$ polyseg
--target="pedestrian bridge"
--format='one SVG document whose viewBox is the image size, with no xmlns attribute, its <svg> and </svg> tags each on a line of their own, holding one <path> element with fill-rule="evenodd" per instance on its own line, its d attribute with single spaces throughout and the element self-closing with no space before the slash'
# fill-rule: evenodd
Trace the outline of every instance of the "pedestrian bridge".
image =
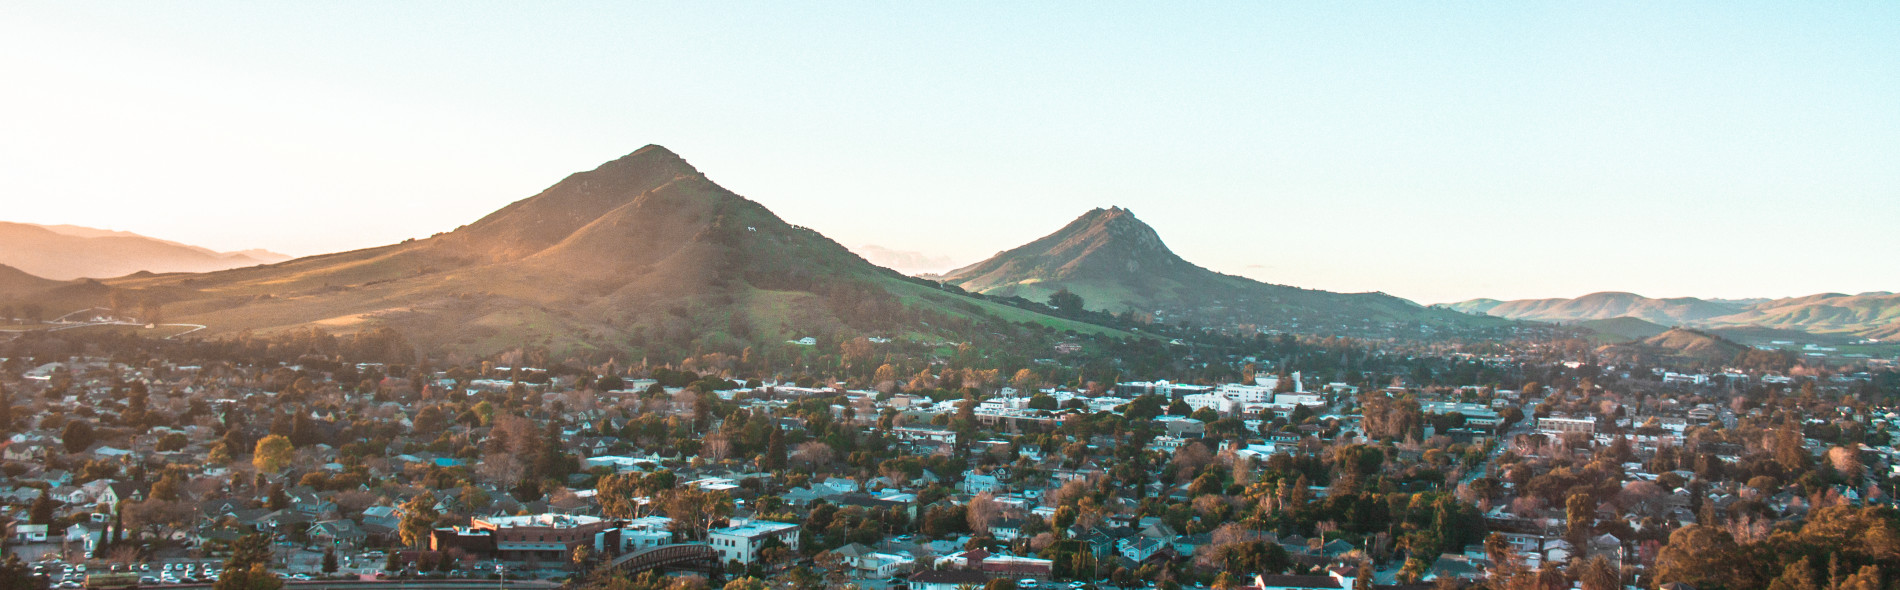
<svg viewBox="0 0 1900 590">
<path fill-rule="evenodd" d="M 602 569 L 623 571 L 630 575 L 657 570 L 664 572 L 692 571 L 701 573 L 709 579 L 719 579 L 723 571 L 720 553 L 709 545 L 701 543 L 687 543 L 656 546 L 620 555 L 601 567 Z"/>
</svg>

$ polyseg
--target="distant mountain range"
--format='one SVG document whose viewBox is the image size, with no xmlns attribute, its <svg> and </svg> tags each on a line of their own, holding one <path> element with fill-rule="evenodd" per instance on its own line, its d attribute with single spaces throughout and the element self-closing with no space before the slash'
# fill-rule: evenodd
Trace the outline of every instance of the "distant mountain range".
<svg viewBox="0 0 1900 590">
<path fill-rule="evenodd" d="M 902 251 L 875 245 L 867 244 L 851 249 L 853 253 L 857 254 L 871 263 L 909 275 L 939 273 L 954 267 L 954 262 L 948 257 L 928 254 L 912 251 Z"/>
<path fill-rule="evenodd" d="M 125 232 L 66 225 L 42 225 L 0 222 L 0 264 L 43 278 L 65 280 L 84 277 L 101 278 L 117 277 L 143 271 L 158 273 L 181 272 L 203 272 L 281 262 L 290 257 L 262 250 L 249 250 L 237 252 L 218 252 L 205 248 Z"/>
<path fill-rule="evenodd" d="M 970 291 L 1042 301 L 1062 289 L 1081 296 L 1089 309 L 1113 312 L 1159 313 L 1168 318 L 1189 317 L 1207 325 L 1251 324 L 1307 332 L 1367 334 L 1402 326 L 1480 327 L 1497 323 L 1475 322 L 1469 316 L 1428 308 L 1404 299 L 1379 293 L 1338 293 L 1275 285 L 1215 272 L 1185 261 L 1169 249 L 1155 230 L 1126 209 L 1111 207 L 1087 212 L 1054 233 L 972 265 L 943 274 L 941 280 Z"/>
<path fill-rule="evenodd" d="M 343 333 L 383 325 L 397 330 L 419 344 L 455 352 L 483 354 L 523 347 L 543 348 L 560 355 L 646 350 L 680 355 L 703 351 L 737 351 L 751 345 L 785 346 L 788 339 L 858 334 L 913 335 L 945 342 L 1007 336 L 1014 321 L 1084 332 L 1120 332 L 968 296 L 870 264 L 817 232 L 788 224 L 761 205 L 723 189 L 666 148 L 648 146 L 586 172 L 574 174 L 547 189 L 446 234 L 376 248 L 308 257 L 276 264 L 196 274 L 140 275 L 48 285 L 0 273 L 0 297 L 45 304 L 51 312 L 97 304 L 113 289 L 160 300 L 167 320 L 209 325 L 204 334 L 271 333 L 313 326 Z"/>
<path fill-rule="evenodd" d="M 1621 292 L 1602 292 L 1571 299 L 1539 299 L 1508 301 L 1477 299 L 1441 306 L 1466 313 L 1504 318 L 1573 324 L 1593 320 L 1631 317 L 1663 326 L 1689 326 L 1723 330 L 1751 328 L 1882 339 L 1900 338 L 1900 295 L 1883 291 L 1856 295 L 1830 293 L 1781 299 L 1719 300 L 1688 297 L 1659 299 Z"/>
</svg>

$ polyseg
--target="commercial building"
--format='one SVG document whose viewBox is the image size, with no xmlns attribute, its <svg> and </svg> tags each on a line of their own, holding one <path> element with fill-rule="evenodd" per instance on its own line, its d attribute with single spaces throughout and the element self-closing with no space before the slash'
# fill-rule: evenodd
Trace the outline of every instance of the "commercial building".
<svg viewBox="0 0 1900 590">
<path fill-rule="evenodd" d="M 435 552 L 457 548 L 474 555 L 510 562 L 566 563 L 576 547 L 586 546 L 596 551 L 618 544 L 619 527 L 614 522 L 591 516 L 558 514 L 540 514 L 519 516 L 473 518 L 469 527 L 437 528 L 431 536 L 430 546 Z"/>
</svg>

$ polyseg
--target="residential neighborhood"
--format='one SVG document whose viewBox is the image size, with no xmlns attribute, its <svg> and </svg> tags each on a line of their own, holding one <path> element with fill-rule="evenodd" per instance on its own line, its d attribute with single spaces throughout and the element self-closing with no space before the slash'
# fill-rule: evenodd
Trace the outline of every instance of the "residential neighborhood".
<svg viewBox="0 0 1900 590">
<path fill-rule="evenodd" d="M 1255 358 L 1235 358 L 1243 379 L 1196 384 L 1163 381 L 1051 385 L 1027 367 L 1007 382 L 935 362 L 895 384 L 885 363 L 861 386 L 848 368 L 833 382 L 760 380 L 732 358 L 637 367 L 401 366 L 306 355 L 272 364 L 116 354 L 20 355 L 16 346 L 4 366 L 4 497 L 11 522 L 6 551 L 54 586 L 84 586 L 87 571 L 134 571 L 145 585 L 208 583 L 249 538 L 268 542 L 267 567 L 297 579 L 484 578 L 583 580 L 618 572 L 709 580 L 760 579 L 772 584 L 931 588 L 1007 584 L 1115 588 L 1154 586 L 1305 589 L 1489 584 L 1605 575 L 1633 587 L 1684 572 L 1685 535 L 1722 536 L 1727 544 L 1772 543 L 1804 522 L 1892 532 L 1896 414 L 1868 398 L 1871 373 L 1738 373 L 1716 380 L 1683 380 L 1643 365 L 1575 365 L 1510 357 L 1444 356 L 1432 362 L 1479 378 L 1446 384 L 1440 374 L 1378 382 L 1325 381 Z M 1878 565 L 1894 547 L 1870 544 L 1862 555 Z M 1284 339 L 1288 353 L 1325 345 Z"/>
</svg>

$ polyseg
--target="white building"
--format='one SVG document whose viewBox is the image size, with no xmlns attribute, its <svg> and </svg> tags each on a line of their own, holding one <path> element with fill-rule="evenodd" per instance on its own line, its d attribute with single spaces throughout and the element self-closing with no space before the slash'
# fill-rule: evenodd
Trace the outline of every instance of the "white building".
<svg viewBox="0 0 1900 590">
<path fill-rule="evenodd" d="M 708 535 L 708 543 L 721 553 L 722 560 L 729 562 L 735 561 L 748 565 L 753 564 L 758 558 L 758 552 L 769 539 L 777 539 L 794 552 L 798 550 L 801 526 L 794 524 L 757 520 L 734 520 L 732 526 L 711 530 Z"/>
<path fill-rule="evenodd" d="M 621 532 L 622 552 L 644 549 L 672 543 L 674 536 L 670 528 L 671 519 L 663 516 L 648 516 L 629 521 Z"/>
<path fill-rule="evenodd" d="M 1562 417 L 1552 416 L 1536 419 L 1536 429 L 1541 433 L 1555 435 L 1559 435 L 1570 432 L 1578 432 L 1592 435 L 1596 429 L 1596 416 L 1574 417 Z"/>
<path fill-rule="evenodd" d="M 954 431 L 942 429 L 905 426 L 891 429 L 893 437 L 901 441 L 920 441 L 952 444 L 956 442 L 957 436 Z"/>
</svg>

